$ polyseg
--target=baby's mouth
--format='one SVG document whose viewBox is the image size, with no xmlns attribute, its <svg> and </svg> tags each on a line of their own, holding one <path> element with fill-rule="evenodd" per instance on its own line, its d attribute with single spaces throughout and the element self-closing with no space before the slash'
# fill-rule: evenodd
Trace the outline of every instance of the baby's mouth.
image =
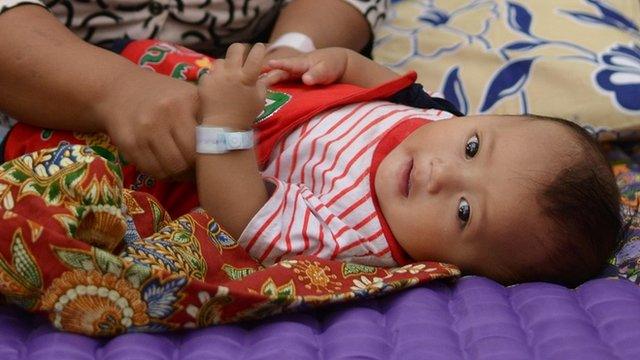
<svg viewBox="0 0 640 360">
<path fill-rule="evenodd" d="M 401 183 L 400 181 L 401 189 L 401 193 L 402 193 L 404 197 L 408 197 L 411 189 L 411 173 L 413 169 L 413 157 L 404 167 L 401 176 Z"/>
</svg>

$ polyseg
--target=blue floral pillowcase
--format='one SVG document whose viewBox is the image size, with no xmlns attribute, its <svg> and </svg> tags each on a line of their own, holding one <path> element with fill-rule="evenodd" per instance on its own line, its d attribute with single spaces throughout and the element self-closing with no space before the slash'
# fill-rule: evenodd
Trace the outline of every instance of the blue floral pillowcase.
<svg viewBox="0 0 640 360">
<path fill-rule="evenodd" d="M 614 142 L 608 152 L 615 169 L 623 197 L 623 212 L 631 224 L 629 235 L 624 241 L 622 249 L 612 261 L 614 272 L 640 284 L 640 218 L 635 212 L 636 195 L 640 189 L 640 2 L 625 0 L 575 0 L 553 1 L 495 0 L 394 0 L 386 23 L 378 28 L 373 54 L 375 59 L 401 73 L 410 69 L 418 71 L 419 80 L 427 89 L 439 91 L 465 114 L 515 114 L 530 113 L 564 118 L 583 125 L 603 141 L 633 140 L 632 145 Z"/>
<path fill-rule="evenodd" d="M 514 1 L 494 0 L 403 0 L 394 2 L 387 20 L 377 31 L 373 56 L 376 60 L 399 71 L 417 70 L 421 84 L 431 90 L 439 90 L 465 114 L 498 113 L 534 113 L 566 118 L 590 127 L 599 133 L 637 128 L 640 124 L 640 15 L 640 3 L 636 1 L 617 0 Z"/>
</svg>

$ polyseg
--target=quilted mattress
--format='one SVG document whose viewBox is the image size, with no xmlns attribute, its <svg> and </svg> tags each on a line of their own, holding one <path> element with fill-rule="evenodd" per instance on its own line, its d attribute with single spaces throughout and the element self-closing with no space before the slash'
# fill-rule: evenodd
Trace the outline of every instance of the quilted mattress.
<svg viewBox="0 0 640 360">
<path fill-rule="evenodd" d="M 464 277 L 454 284 L 434 283 L 382 298 L 305 313 L 289 314 L 251 323 L 220 326 L 180 333 L 154 334 L 129 334 L 111 339 L 96 339 L 55 331 L 43 319 L 34 317 L 12 307 L 0 307 L 0 359 L 113 360 L 154 359 L 160 360 L 251 359 L 492 359 L 640 359 L 640 287 L 625 280 L 597 279 L 584 284 L 575 290 L 544 283 L 523 284 L 505 288 L 483 277 Z"/>
</svg>

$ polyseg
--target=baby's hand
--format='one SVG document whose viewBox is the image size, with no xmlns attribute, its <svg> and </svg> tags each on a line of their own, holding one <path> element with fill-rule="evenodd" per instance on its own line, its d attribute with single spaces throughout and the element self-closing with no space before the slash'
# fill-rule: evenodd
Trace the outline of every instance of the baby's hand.
<svg viewBox="0 0 640 360">
<path fill-rule="evenodd" d="M 266 79 L 259 78 L 265 53 L 265 48 L 263 44 L 255 44 L 245 57 L 247 46 L 238 43 L 230 45 L 225 59 L 216 60 L 211 71 L 200 79 L 198 89 L 201 107 L 202 124 L 228 127 L 236 129 L 249 129 L 253 124 L 254 119 L 263 110 L 267 84 Z"/>
<path fill-rule="evenodd" d="M 309 85 L 328 84 L 340 82 L 345 72 L 348 62 L 348 54 L 350 50 L 341 48 L 324 48 L 309 53 L 287 58 L 275 59 L 267 61 L 267 69 L 270 71 L 263 77 L 271 84 L 282 81 L 297 79 L 301 79 L 305 85 Z"/>
</svg>

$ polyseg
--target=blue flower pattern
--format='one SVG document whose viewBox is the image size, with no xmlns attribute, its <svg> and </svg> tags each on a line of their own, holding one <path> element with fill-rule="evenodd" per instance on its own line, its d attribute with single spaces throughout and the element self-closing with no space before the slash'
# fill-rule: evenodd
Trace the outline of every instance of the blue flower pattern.
<svg viewBox="0 0 640 360">
<path fill-rule="evenodd" d="M 143 290 L 143 297 L 147 305 L 147 312 L 150 317 L 154 318 L 163 319 L 175 312 L 175 305 L 179 299 L 178 293 L 187 283 L 187 279 L 181 276 L 161 283 L 156 279 L 146 284 Z"/>
<path fill-rule="evenodd" d="M 602 54 L 601 59 L 601 66 L 595 77 L 597 83 L 604 91 L 611 92 L 618 105 L 623 109 L 630 111 L 640 111 L 640 46 L 637 44 L 632 44 L 628 46 L 618 45 L 611 48 L 609 52 Z"/>
<path fill-rule="evenodd" d="M 498 18 L 498 13 L 497 6 L 494 1 L 478 0 L 471 1 L 469 4 L 456 9 L 450 12 L 437 8 L 433 0 L 424 0 L 425 9 L 418 15 L 418 19 L 422 22 L 431 26 L 436 27 L 456 36 L 459 37 L 459 42 L 444 46 L 431 53 L 426 53 L 417 45 L 417 41 L 412 40 L 412 50 L 411 55 L 389 66 L 403 66 L 409 60 L 413 58 L 433 59 L 445 54 L 455 51 L 464 45 L 477 42 L 483 44 L 488 50 L 491 46 L 486 36 L 491 26 L 491 22 Z M 452 24 L 452 20 L 471 12 L 479 10 L 480 9 L 488 9 L 491 15 L 483 24 L 478 31 L 472 32 L 459 28 Z M 397 28 L 395 30 L 400 33 L 409 38 L 415 37 L 415 31 Z M 378 45 L 387 40 L 378 38 L 375 44 Z M 397 3 L 403 0 L 392 0 L 392 3 Z"/>
<path fill-rule="evenodd" d="M 504 20 L 512 30 L 522 35 L 524 39 L 509 43 L 495 50 L 504 61 L 504 65 L 494 73 L 488 84 L 477 113 L 489 113 L 495 105 L 508 98 L 519 97 L 522 114 L 528 112 L 527 89 L 527 82 L 538 58 L 534 56 L 527 56 L 527 52 L 542 46 L 554 45 L 573 50 L 575 54 L 561 59 L 567 61 L 587 61 L 597 66 L 594 75 L 594 83 L 604 94 L 608 94 L 617 107 L 625 111 L 640 114 L 640 42 L 634 41 L 630 44 L 615 44 L 606 52 L 597 54 L 576 44 L 559 40 L 545 39 L 536 35 L 531 27 L 533 15 L 526 7 L 525 2 L 506 1 L 506 11 L 501 11 L 497 1 L 470 0 L 467 5 L 450 12 L 437 7 L 432 0 L 427 0 L 423 11 L 419 16 L 419 20 L 427 25 L 459 34 L 469 44 L 475 41 L 481 42 L 487 50 L 492 49 L 491 44 L 484 35 L 489 31 L 492 22 L 487 20 L 481 33 L 467 33 L 450 25 L 452 19 L 465 12 L 481 7 L 490 7 L 496 18 Z M 614 28 L 631 34 L 640 41 L 640 31 L 639 26 L 602 0 L 583 0 L 594 9 L 589 13 L 559 9 L 558 13 L 570 20 L 579 22 L 589 26 L 598 26 Z M 464 113 L 471 113 L 460 75 L 463 70 L 454 65 L 445 76 L 441 91 L 446 99 L 450 101 Z M 434 58 L 444 53 L 456 50 L 458 46 L 437 51 L 429 57 Z M 418 52 L 412 56 L 422 56 Z"/>
</svg>

